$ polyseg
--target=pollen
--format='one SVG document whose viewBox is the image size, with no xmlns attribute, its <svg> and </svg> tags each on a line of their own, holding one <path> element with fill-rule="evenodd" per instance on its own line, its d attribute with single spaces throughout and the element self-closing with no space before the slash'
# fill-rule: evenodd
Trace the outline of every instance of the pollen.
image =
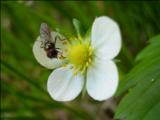
<svg viewBox="0 0 160 120">
<path fill-rule="evenodd" d="M 91 62 L 92 60 L 92 49 L 90 45 L 86 44 L 79 44 L 77 45 L 71 46 L 69 50 L 68 51 L 68 58 L 70 63 L 74 65 L 76 69 L 75 70 L 75 74 L 79 71 L 81 71 L 81 73 L 85 73 L 84 72 L 87 68 Z"/>
<path fill-rule="evenodd" d="M 68 43 L 68 41 L 66 39 L 64 42 L 63 40 L 63 45 L 67 45 Z"/>
</svg>

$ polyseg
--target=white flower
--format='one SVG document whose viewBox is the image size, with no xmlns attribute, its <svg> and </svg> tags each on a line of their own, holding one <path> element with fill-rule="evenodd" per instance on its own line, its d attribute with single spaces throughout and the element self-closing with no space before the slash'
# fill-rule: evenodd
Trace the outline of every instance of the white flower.
<svg viewBox="0 0 160 120">
<path fill-rule="evenodd" d="M 73 41 L 69 46 L 68 44 L 67 54 L 62 61 L 66 61 L 64 66 L 59 67 L 52 72 L 48 79 L 47 88 L 49 93 L 54 100 L 61 101 L 70 101 L 76 98 L 80 93 L 82 89 L 86 89 L 89 95 L 94 99 L 100 101 L 105 100 L 113 96 L 117 88 L 118 84 L 118 73 L 117 68 L 113 60 L 118 54 L 120 50 L 121 46 L 121 37 L 119 28 L 117 24 L 111 19 L 107 17 L 103 16 L 95 19 L 91 31 L 90 41 L 84 40 L 80 38 Z M 49 59 L 48 65 L 44 65 L 44 61 L 40 62 L 42 58 L 37 58 L 40 64 L 49 68 L 53 68 L 57 67 L 57 63 L 53 59 L 46 58 L 46 62 Z M 34 47 L 33 49 L 34 54 L 36 58 Z M 58 62 L 61 63 L 61 61 Z"/>
</svg>

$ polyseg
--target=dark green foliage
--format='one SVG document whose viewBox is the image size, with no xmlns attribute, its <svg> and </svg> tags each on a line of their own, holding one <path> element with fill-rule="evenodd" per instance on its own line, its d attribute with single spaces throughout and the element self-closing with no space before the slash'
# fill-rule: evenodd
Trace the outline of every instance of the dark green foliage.
<svg viewBox="0 0 160 120">
<path fill-rule="evenodd" d="M 128 94 L 127 92 L 126 95 L 122 100 L 119 105 L 118 109 L 116 113 L 116 118 L 123 118 L 127 120 L 143 120 L 141 119 L 148 120 L 157 120 L 159 119 L 160 109 L 160 93 L 159 95 L 160 87 L 160 47 L 159 49 L 160 43 L 160 35 L 158 35 L 150 40 L 150 43 L 143 51 L 139 53 L 136 59 L 137 60 L 137 64 L 128 74 L 125 78 L 126 79 L 122 80 L 117 94 L 119 94 L 123 93 L 127 90 L 128 90 Z"/>
</svg>

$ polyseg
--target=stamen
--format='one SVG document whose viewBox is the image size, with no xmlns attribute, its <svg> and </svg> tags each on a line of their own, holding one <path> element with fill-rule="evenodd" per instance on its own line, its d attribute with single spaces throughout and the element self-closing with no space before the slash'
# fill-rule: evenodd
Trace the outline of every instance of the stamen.
<svg viewBox="0 0 160 120">
<path fill-rule="evenodd" d="M 64 42 L 63 40 L 63 45 L 69 44 L 68 43 L 68 41 L 66 39 Z"/>
<path fill-rule="evenodd" d="M 82 69 L 81 74 L 84 74 L 85 70 L 85 69 L 86 68 Z"/>
<path fill-rule="evenodd" d="M 89 56 L 93 55 L 92 54 L 92 49 L 93 48 L 89 47 Z"/>
<path fill-rule="evenodd" d="M 88 62 L 91 63 L 91 58 L 90 59 L 89 57 Z"/>
<path fill-rule="evenodd" d="M 77 67 L 74 71 L 73 75 L 75 76 L 81 68 L 80 66 L 78 69 Z"/>
<path fill-rule="evenodd" d="M 67 65 L 65 62 L 62 67 L 66 67 Z"/>
<path fill-rule="evenodd" d="M 87 61 L 85 66 L 88 67 L 89 63 Z"/>
<path fill-rule="evenodd" d="M 68 53 L 68 59 L 71 64 L 74 65 L 75 70 L 74 71 L 74 75 L 76 75 L 80 70 L 82 74 L 85 72 L 92 60 L 92 52 L 93 54 L 92 49 L 92 47 L 88 45 L 90 44 L 81 44 L 79 43 L 75 45 L 70 47 L 70 48 L 67 53 Z"/>
</svg>

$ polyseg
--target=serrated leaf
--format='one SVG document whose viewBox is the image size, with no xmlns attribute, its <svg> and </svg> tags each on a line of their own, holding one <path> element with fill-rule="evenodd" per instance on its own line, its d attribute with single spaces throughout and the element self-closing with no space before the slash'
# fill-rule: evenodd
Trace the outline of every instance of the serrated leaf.
<svg viewBox="0 0 160 120">
<path fill-rule="evenodd" d="M 119 95 L 127 91 L 129 92 L 125 96 L 120 103 L 116 112 L 116 118 L 121 118 L 127 120 L 158 120 L 159 117 L 154 115 L 159 115 L 160 113 L 160 107 L 158 108 L 155 106 L 159 106 L 160 96 L 159 92 L 160 90 L 160 48 L 158 47 L 160 44 L 160 35 L 158 35 L 150 40 L 150 45 L 149 45 L 143 50 L 138 55 L 136 59 L 139 63 L 128 73 L 127 77 L 123 80 L 122 80 L 117 93 Z"/>
</svg>

